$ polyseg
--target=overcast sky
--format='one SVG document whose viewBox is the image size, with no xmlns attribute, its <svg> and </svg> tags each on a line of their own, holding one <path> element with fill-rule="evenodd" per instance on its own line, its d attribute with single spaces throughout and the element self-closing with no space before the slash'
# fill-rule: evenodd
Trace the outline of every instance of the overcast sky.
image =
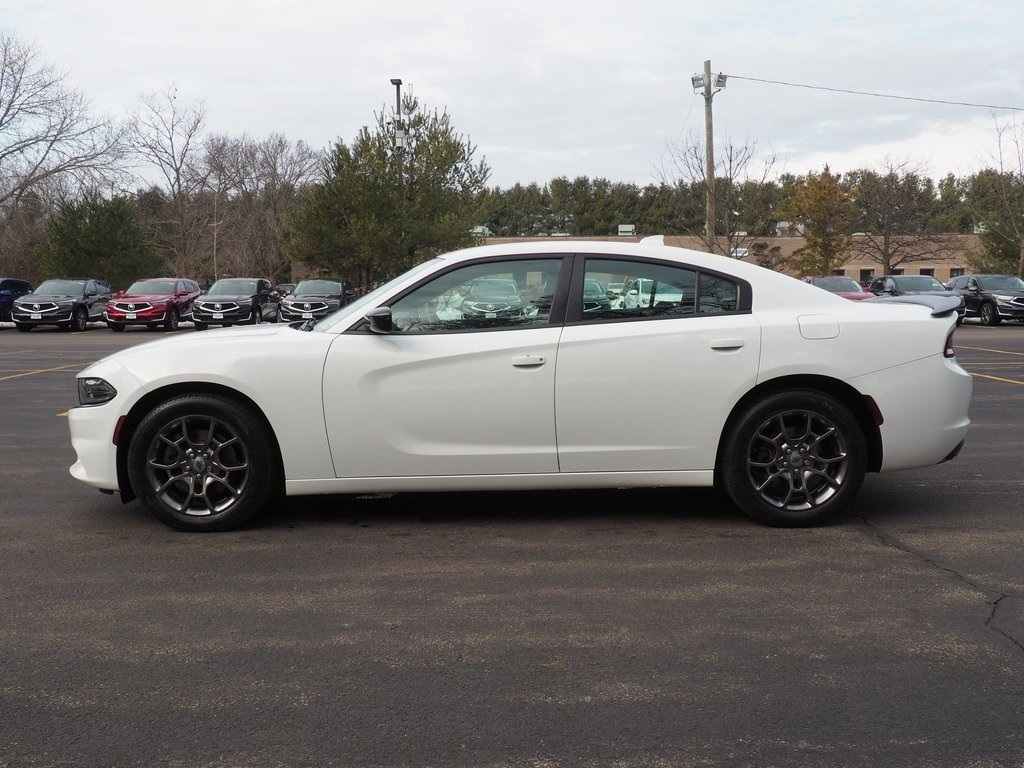
<svg viewBox="0 0 1024 768">
<path fill-rule="evenodd" d="M 753 145 L 762 159 L 775 156 L 775 173 L 882 167 L 886 161 L 910 161 L 928 176 L 965 175 L 994 164 L 997 122 L 1024 122 L 1024 4 L 1019 0 L 752 1 L 534 0 L 494 3 L 478 0 L 177 0 L 171 4 L 134 0 L 2 0 L 0 31 L 34 47 L 40 60 L 67 74 L 67 83 L 86 95 L 97 114 L 120 116 L 138 109 L 140 95 L 177 87 L 178 98 L 206 107 L 206 132 L 261 139 L 277 133 L 322 149 L 339 140 L 350 144 L 361 127 L 394 110 L 396 77 L 428 108 L 448 111 L 455 129 L 472 143 L 491 169 L 490 187 L 584 176 L 645 185 L 671 176 L 671 149 L 704 139 L 704 97 L 690 83 L 710 59 L 712 72 L 728 74 L 727 86 L 713 98 L 715 147 Z M 860 95 L 849 91 L 910 98 Z"/>
</svg>

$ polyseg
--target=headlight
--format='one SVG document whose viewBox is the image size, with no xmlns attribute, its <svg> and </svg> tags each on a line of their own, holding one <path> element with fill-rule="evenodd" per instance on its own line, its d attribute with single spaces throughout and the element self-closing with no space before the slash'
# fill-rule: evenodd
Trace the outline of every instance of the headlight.
<svg viewBox="0 0 1024 768">
<path fill-rule="evenodd" d="M 82 405 L 95 405 L 104 403 L 113 399 L 117 394 L 116 390 L 113 386 L 103 379 L 98 377 L 84 377 L 76 379 L 78 383 L 79 403 Z"/>
</svg>

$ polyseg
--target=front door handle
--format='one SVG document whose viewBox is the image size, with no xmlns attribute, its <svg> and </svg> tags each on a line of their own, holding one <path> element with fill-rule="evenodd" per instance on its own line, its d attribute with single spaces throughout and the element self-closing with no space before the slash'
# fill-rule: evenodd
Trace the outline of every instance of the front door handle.
<svg viewBox="0 0 1024 768">
<path fill-rule="evenodd" d="M 546 359 L 542 356 L 534 355 L 526 355 L 514 358 L 512 362 L 515 367 L 535 367 L 543 365 L 546 363 Z"/>
</svg>

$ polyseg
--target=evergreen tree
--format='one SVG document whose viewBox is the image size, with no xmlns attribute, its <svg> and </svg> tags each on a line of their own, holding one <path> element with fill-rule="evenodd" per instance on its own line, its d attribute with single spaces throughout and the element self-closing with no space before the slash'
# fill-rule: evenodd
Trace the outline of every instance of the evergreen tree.
<svg viewBox="0 0 1024 768">
<path fill-rule="evenodd" d="M 124 195 L 105 200 L 97 192 L 89 192 L 80 200 L 59 202 L 55 213 L 48 222 L 46 242 L 39 248 L 40 276 L 44 278 L 67 277 L 99 277 L 107 280 L 116 288 L 125 288 L 137 278 L 156 276 L 160 269 L 159 260 L 137 221 L 134 201 Z"/>
<path fill-rule="evenodd" d="M 321 180 L 305 188 L 288 218 L 293 236 L 287 247 L 292 257 L 317 270 L 347 278 L 365 288 L 444 251 L 473 244 L 472 228 L 484 220 L 489 203 L 483 187 L 490 172 L 484 161 L 474 162 L 475 146 L 454 131 L 448 114 L 421 110 L 417 100 L 407 96 L 403 105 L 406 116 L 404 145 L 400 146 L 383 114 L 378 115 L 375 130 L 364 127 L 350 146 L 337 141 L 324 164 Z"/>
</svg>

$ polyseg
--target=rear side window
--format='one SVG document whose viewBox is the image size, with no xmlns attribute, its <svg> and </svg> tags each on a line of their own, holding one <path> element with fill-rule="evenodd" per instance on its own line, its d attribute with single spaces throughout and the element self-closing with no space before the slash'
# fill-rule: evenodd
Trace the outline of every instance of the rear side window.
<svg viewBox="0 0 1024 768">
<path fill-rule="evenodd" d="M 660 263 L 588 258 L 585 263 L 582 304 L 584 320 L 624 319 L 638 317 L 676 317 L 732 313 L 740 310 L 740 287 L 734 280 L 702 270 Z M 622 285 L 621 289 L 606 292 L 606 298 L 600 308 L 595 308 L 593 298 L 588 294 L 587 287 L 596 283 L 602 285 Z"/>
</svg>

